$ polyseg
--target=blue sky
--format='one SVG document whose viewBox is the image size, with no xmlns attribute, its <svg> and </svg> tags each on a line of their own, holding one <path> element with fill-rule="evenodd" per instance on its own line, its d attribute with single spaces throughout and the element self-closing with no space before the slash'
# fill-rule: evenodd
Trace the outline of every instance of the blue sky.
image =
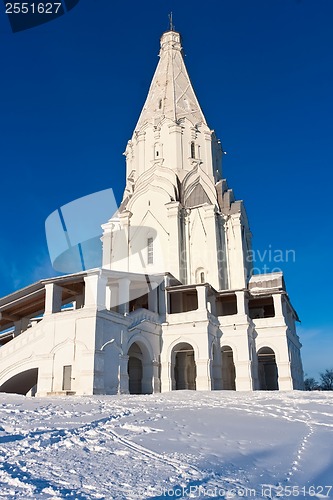
<svg viewBox="0 0 333 500">
<path fill-rule="evenodd" d="M 159 37 L 168 27 L 168 12 L 173 11 L 176 29 L 182 33 L 187 65 L 196 92 L 208 122 L 220 138 L 227 153 L 224 157 L 224 175 L 240 200 L 244 198 L 253 234 L 253 247 L 262 256 L 272 251 L 295 251 L 295 257 L 286 262 L 261 262 L 257 252 L 256 267 L 282 268 L 285 274 L 289 295 L 302 321 L 299 331 L 303 345 L 304 370 L 307 374 L 317 376 L 319 371 L 333 366 L 333 334 L 331 278 L 332 230 L 331 186 L 333 181 L 332 164 L 333 69 L 332 64 L 333 34 L 332 26 L 333 6 L 332 0 L 240 0 L 195 2 L 158 1 L 132 2 L 113 2 L 109 0 L 81 0 L 73 10 L 56 20 L 33 29 L 12 34 L 5 13 L 0 10 L 0 39 L 2 47 L 0 93 L 1 238 L 0 257 L 0 297 L 34 281 L 55 274 L 50 264 L 45 237 L 44 224 L 49 214 L 66 203 L 99 190 L 112 188 L 119 202 L 124 187 L 125 175 L 124 149 L 136 123 L 158 60 Z"/>
</svg>

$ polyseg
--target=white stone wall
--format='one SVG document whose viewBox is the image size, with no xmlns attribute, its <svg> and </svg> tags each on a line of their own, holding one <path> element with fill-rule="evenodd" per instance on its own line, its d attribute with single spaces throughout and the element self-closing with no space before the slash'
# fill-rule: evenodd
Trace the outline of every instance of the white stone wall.
<svg viewBox="0 0 333 500">
<path fill-rule="evenodd" d="M 221 175 L 222 146 L 207 123 L 196 97 L 183 60 L 180 34 L 170 30 L 162 36 L 160 59 L 139 120 L 125 151 L 127 176 L 123 201 L 117 213 L 103 225 L 103 269 L 89 270 L 80 281 L 85 293 L 71 299 L 85 305 L 79 309 L 61 312 L 63 283 L 56 278 L 46 283 L 45 313 L 43 319 L 0 349 L 0 386 L 10 378 L 30 368 L 38 368 L 38 395 L 63 392 L 63 368 L 68 365 L 72 367 L 70 390 L 78 394 L 105 394 L 126 393 L 129 389 L 129 351 L 134 349 L 143 371 L 142 390 L 146 392 L 168 391 L 175 388 L 176 349 L 179 345 L 182 368 L 189 371 L 188 380 L 182 381 L 202 390 L 227 388 L 227 376 L 222 374 L 224 359 L 234 367 L 230 371 L 228 384 L 238 390 L 255 390 L 260 387 L 258 349 L 269 348 L 274 352 L 277 367 L 279 388 L 283 390 L 301 389 L 303 382 L 300 346 L 295 327 L 296 315 L 285 292 L 282 275 L 278 274 L 251 277 L 251 262 L 247 259 L 251 244 L 251 235 L 243 203 L 236 200 Z M 198 308 L 187 313 L 179 303 L 179 312 L 173 313 L 167 308 L 167 296 L 170 290 L 165 286 L 171 282 L 183 293 L 182 285 L 192 285 L 197 294 Z M 252 320 L 249 315 L 248 300 L 258 296 L 273 296 L 275 316 Z M 215 301 L 223 297 L 223 290 L 231 290 L 237 299 L 237 313 L 219 317 Z M 148 305 L 135 310 L 134 300 L 148 294 Z M 30 319 L 22 317 L 16 324 L 17 332 Z M 228 357 L 220 351 L 228 348 Z M 198 285 L 203 282 L 211 286 Z"/>
<path fill-rule="evenodd" d="M 38 368 L 38 395 L 46 396 L 48 392 L 58 392 L 63 390 L 63 366 L 72 365 L 72 385 L 71 390 L 81 395 L 93 393 L 96 312 L 83 309 L 75 311 L 64 311 L 47 316 L 41 321 L 0 349 L 1 368 L 0 375 L 0 385 L 17 374 L 31 368 Z"/>
</svg>

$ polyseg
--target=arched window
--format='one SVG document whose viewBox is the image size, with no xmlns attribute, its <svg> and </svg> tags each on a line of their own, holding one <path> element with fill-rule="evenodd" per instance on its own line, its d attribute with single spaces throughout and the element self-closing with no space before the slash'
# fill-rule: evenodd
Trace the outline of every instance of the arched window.
<svg viewBox="0 0 333 500">
<path fill-rule="evenodd" d="M 190 148 L 191 158 L 193 158 L 194 160 L 195 156 L 195 144 L 193 140 L 190 145 Z"/>
<path fill-rule="evenodd" d="M 196 269 L 195 276 L 196 283 L 205 283 L 206 280 L 205 271 L 203 267 L 200 267 Z"/>
<path fill-rule="evenodd" d="M 154 146 L 154 158 L 156 159 L 161 157 L 162 155 L 162 144 L 160 143 L 155 143 Z"/>
</svg>

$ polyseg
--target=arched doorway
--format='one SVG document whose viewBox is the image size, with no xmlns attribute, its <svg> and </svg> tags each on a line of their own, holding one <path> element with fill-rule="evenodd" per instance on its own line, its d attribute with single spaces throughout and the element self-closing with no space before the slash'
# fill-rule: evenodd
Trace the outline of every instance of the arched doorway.
<svg viewBox="0 0 333 500">
<path fill-rule="evenodd" d="M 260 390 L 278 390 L 278 373 L 275 355 L 274 351 L 268 347 L 263 347 L 257 352 L 258 358 L 258 366 L 259 386 Z"/>
<path fill-rule="evenodd" d="M 221 350 L 222 360 L 222 382 L 223 390 L 236 390 L 236 382 L 235 384 L 236 374 L 232 348 L 229 346 L 223 346 Z"/>
<path fill-rule="evenodd" d="M 173 383 L 172 385 L 174 390 L 196 390 L 196 368 L 194 350 L 190 344 L 186 343 L 180 343 L 175 346 L 172 351 L 172 363 L 171 363 L 173 374 L 172 372 Z"/>
<path fill-rule="evenodd" d="M 149 394 L 153 392 L 153 365 L 147 348 L 142 343 L 134 342 L 130 347 L 128 351 L 128 358 L 129 394 Z"/>
<path fill-rule="evenodd" d="M 9 379 L 4 383 L 0 387 L 0 392 L 21 394 L 22 395 L 26 395 L 31 389 L 35 394 L 37 385 L 38 373 L 38 368 L 32 368 L 19 373 Z"/>
</svg>

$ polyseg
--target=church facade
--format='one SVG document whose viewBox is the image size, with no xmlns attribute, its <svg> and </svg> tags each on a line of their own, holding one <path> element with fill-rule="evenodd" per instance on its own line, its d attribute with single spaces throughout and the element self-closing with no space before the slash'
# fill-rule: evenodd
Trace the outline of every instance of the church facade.
<svg viewBox="0 0 333 500">
<path fill-rule="evenodd" d="M 283 390 L 303 389 L 303 374 L 299 341 L 295 325 L 298 317 L 289 300 L 282 273 L 253 274 L 251 258 L 251 234 L 243 201 L 237 201 L 222 174 L 222 145 L 208 125 L 195 94 L 184 63 L 180 34 L 172 30 L 162 34 L 159 62 L 140 117 L 126 149 L 126 185 L 122 202 L 117 212 L 103 226 L 103 266 L 99 268 L 41 281 L 0 300 L 0 336 L 1 348 L 0 391 L 46 394 L 81 394 L 150 393 L 183 389 L 210 390 Z"/>
</svg>

